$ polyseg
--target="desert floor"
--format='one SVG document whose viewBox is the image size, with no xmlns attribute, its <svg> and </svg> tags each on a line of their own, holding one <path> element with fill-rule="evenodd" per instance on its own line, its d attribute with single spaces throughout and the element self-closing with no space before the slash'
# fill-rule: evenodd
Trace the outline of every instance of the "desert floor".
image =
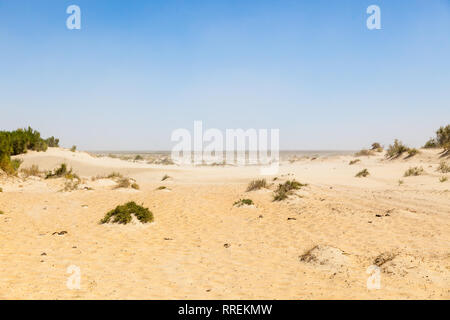
<svg viewBox="0 0 450 320">
<path fill-rule="evenodd" d="M 272 185 L 270 189 L 246 192 L 247 185 L 252 180 L 262 178 L 257 167 L 210 166 L 196 167 L 160 166 L 103 157 L 94 157 L 86 153 L 51 148 L 45 153 L 33 152 L 20 156 L 24 161 L 21 168 L 37 164 L 41 170 L 50 170 L 65 162 L 85 180 L 79 191 L 63 192 L 64 179 L 25 178 L 0 176 L 0 208 L 4 213 L 0 218 L 0 299 L 400 299 L 450 299 L 450 181 L 438 181 L 444 174 L 435 171 L 441 160 L 437 150 L 422 150 L 420 154 L 408 159 L 385 160 L 382 154 L 361 158 L 359 163 L 348 165 L 353 156 L 337 156 L 316 159 L 304 158 L 294 162 L 283 162 L 277 175 L 265 177 Z M 134 225 L 98 224 L 106 212 L 128 201 L 142 203 L 154 213 L 155 223 Z M 272 202 L 272 195 L 277 184 L 293 178 L 308 185 L 283 202 Z M 92 176 L 109 174 L 115 170 L 136 180 L 141 189 L 114 189 L 116 182 L 110 179 L 91 180 Z M 68 289 L 67 282 L 71 276 L 68 266 L 78 266 L 81 272 L 81 289 Z M 403 177 L 404 171 L 413 166 L 422 166 L 427 174 L 415 177 Z M 374 264 L 379 266 L 380 289 L 368 290 L 367 280 L 378 275 Z M 242 198 L 253 199 L 255 207 L 234 207 L 233 203 Z M 365 178 L 356 178 L 355 174 L 366 167 L 371 174 Z M 172 178 L 160 181 L 166 173 Z M 166 190 L 155 190 L 160 186 L 167 186 Z"/>
</svg>

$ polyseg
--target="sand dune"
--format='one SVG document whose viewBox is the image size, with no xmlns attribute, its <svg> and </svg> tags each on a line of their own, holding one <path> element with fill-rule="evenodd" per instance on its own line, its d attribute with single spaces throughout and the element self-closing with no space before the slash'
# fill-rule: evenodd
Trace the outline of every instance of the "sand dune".
<svg viewBox="0 0 450 320">
<path fill-rule="evenodd" d="M 33 177 L 27 179 L 0 177 L 0 209 L 6 214 L 0 215 L 0 299 L 310 299 L 450 299 L 450 182 L 438 182 L 442 175 L 435 170 L 441 160 L 437 150 L 425 150 L 410 159 L 385 160 L 382 154 L 361 158 L 359 163 L 348 165 L 353 156 L 332 156 L 313 160 L 305 158 L 291 163 L 283 162 L 277 175 L 265 178 L 273 185 L 268 189 L 246 192 L 247 183 L 260 177 L 258 167 L 197 167 L 159 166 L 107 158 L 94 157 L 86 153 L 51 148 L 45 153 L 32 152 L 19 156 L 24 160 L 22 168 L 37 164 L 43 170 L 51 170 L 65 161 L 82 178 L 85 189 L 60 193 L 64 180 Z M 127 201 L 142 203 L 155 214 L 155 222 L 150 224 L 102 225 L 98 223 L 106 212 Z M 277 183 L 293 178 L 308 185 L 284 202 L 272 202 L 272 195 Z M 141 189 L 114 189 L 115 181 L 108 179 L 92 181 L 91 176 L 110 174 L 113 170 L 136 179 Z M 81 271 L 81 288 L 73 291 L 67 287 L 67 267 L 77 265 Z M 372 291 L 367 288 L 368 268 L 373 265 L 380 267 L 381 289 Z M 422 166 L 427 174 L 415 177 L 403 177 L 403 173 L 411 166 Z M 234 207 L 233 203 L 242 198 L 251 198 L 255 207 Z M 366 167 L 371 174 L 366 178 L 356 178 L 355 174 Z M 160 181 L 164 174 L 170 175 L 171 179 Z M 155 190 L 160 186 L 167 186 L 167 190 Z"/>
</svg>

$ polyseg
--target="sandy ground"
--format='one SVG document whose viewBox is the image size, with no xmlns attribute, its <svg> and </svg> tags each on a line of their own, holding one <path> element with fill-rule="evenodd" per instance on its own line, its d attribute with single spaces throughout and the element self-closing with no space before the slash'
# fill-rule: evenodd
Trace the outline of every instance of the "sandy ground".
<svg viewBox="0 0 450 320">
<path fill-rule="evenodd" d="M 0 177 L 0 208 L 4 213 L 0 218 L 0 299 L 400 299 L 450 299 L 450 181 L 440 182 L 441 173 L 435 172 L 440 160 L 438 151 L 426 150 L 411 159 L 385 160 L 382 155 L 361 158 L 360 163 L 349 165 L 354 156 L 339 156 L 282 163 L 278 175 L 265 178 L 274 185 L 269 189 L 245 192 L 250 180 L 262 178 L 257 167 L 196 167 L 158 166 L 107 158 L 97 158 L 85 153 L 50 148 L 46 153 L 30 153 L 19 157 L 24 160 L 21 169 L 36 164 L 43 170 L 50 170 L 65 161 L 85 180 L 80 191 L 61 192 L 65 179 L 21 178 Z M 155 222 L 150 224 L 104 225 L 98 223 L 106 212 L 127 201 L 142 203 L 154 213 Z M 276 184 L 293 178 L 308 185 L 284 202 L 273 202 L 272 197 Z M 109 174 L 115 170 L 136 180 L 141 190 L 114 189 L 115 183 L 112 179 L 91 180 L 92 176 Z M 69 266 L 79 266 L 81 274 L 81 288 L 72 290 L 67 287 Z M 422 166 L 427 174 L 415 177 L 402 177 L 405 170 L 413 166 Z M 380 289 L 367 289 L 368 278 L 377 276 L 377 270 L 369 266 L 379 265 Z M 252 207 L 234 207 L 233 203 L 242 198 L 250 198 L 256 204 Z M 371 174 L 365 178 L 356 178 L 355 174 L 366 167 Z M 160 181 L 164 174 L 171 176 L 167 181 Z M 160 186 L 167 186 L 167 190 L 155 190 Z"/>
</svg>

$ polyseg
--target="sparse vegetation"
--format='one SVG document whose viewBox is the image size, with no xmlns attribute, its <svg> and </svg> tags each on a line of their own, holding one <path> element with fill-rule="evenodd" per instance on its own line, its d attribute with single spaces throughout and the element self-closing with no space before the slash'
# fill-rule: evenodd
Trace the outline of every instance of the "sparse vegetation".
<svg viewBox="0 0 450 320">
<path fill-rule="evenodd" d="M 4 213 L 4 212 L 0 210 L 0 215 L 3 215 Z"/>
<path fill-rule="evenodd" d="M 105 216 L 100 222 L 102 224 L 109 223 L 110 221 L 113 223 L 126 224 L 132 221 L 132 215 L 134 215 L 140 222 L 145 223 L 153 222 L 154 220 L 153 213 L 149 209 L 142 206 L 138 205 L 134 202 L 129 202 L 124 205 L 119 205 L 114 209 L 108 212 Z"/>
<path fill-rule="evenodd" d="M 32 165 L 31 167 L 27 168 L 25 168 L 21 169 L 21 172 L 25 178 L 27 178 L 31 176 L 40 176 L 41 174 L 41 173 L 38 166 L 36 165 Z"/>
<path fill-rule="evenodd" d="M 445 127 L 440 127 L 436 132 L 436 137 L 432 138 L 428 141 L 426 143 L 423 148 L 443 148 L 445 153 L 448 154 L 450 151 L 450 125 L 446 125 Z"/>
<path fill-rule="evenodd" d="M 127 188 L 132 188 L 136 190 L 139 190 L 140 188 L 138 184 L 130 178 L 126 177 L 121 177 L 117 182 L 117 184 L 114 189 Z"/>
<path fill-rule="evenodd" d="M 131 184 L 131 188 L 136 189 L 134 190 L 139 190 L 140 188 L 138 184 L 134 182 L 134 183 Z"/>
<path fill-rule="evenodd" d="M 361 178 L 362 177 L 366 177 L 370 175 L 370 174 L 367 169 L 364 169 L 362 170 L 355 175 L 355 177 Z"/>
<path fill-rule="evenodd" d="M 424 174 L 424 169 L 421 167 L 411 167 L 404 173 L 404 177 L 414 176 L 418 176 Z"/>
<path fill-rule="evenodd" d="M 246 206 L 250 206 L 254 204 L 254 202 L 250 199 L 240 199 L 240 200 L 235 202 L 233 205 L 237 207 Z"/>
<path fill-rule="evenodd" d="M 389 146 L 386 153 L 386 157 L 390 159 L 397 158 L 401 156 L 401 155 L 409 150 L 409 148 L 405 146 L 402 142 L 396 139 L 395 138 L 394 144 Z"/>
<path fill-rule="evenodd" d="M 157 190 L 163 190 L 168 188 L 165 186 L 161 186 L 156 189 Z"/>
<path fill-rule="evenodd" d="M 441 176 L 443 177 L 440 177 L 439 181 L 442 183 L 446 182 L 448 179 L 446 176 Z"/>
<path fill-rule="evenodd" d="M 408 158 L 412 157 L 418 154 L 419 153 L 421 152 L 415 148 L 411 148 L 407 150 L 408 154 Z"/>
<path fill-rule="evenodd" d="M 381 152 L 383 151 L 383 148 L 380 143 L 376 142 L 372 144 L 371 149 L 372 150 L 373 150 L 380 153 Z"/>
<path fill-rule="evenodd" d="M 450 165 L 448 165 L 445 161 L 441 161 L 437 169 L 438 172 L 447 173 L 449 173 L 450 171 Z"/>
<path fill-rule="evenodd" d="M 354 159 L 356 160 L 351 160 L 349 163 L 349 165 L 353 165 L 361 161 L 360 159 Z"/>
<path fill-rule="evenodd" d="M 46 175 L 45 179 L 55 178 L 59 178 L 64 176 L 68 174 L 72 174 L 72 169 L 68 170 L 67 168 L 67 164 L 63 163 L 62 163 L 59 168 L 57 168 L 52 171 L 48 171 Z"/>
<path fill-rule="evenodd" d="M 170 175 L 169 177 L 166 173 L 161 180 L 162 181 L 164 181 L 170 178 Z"/>
<path fill-rule="evenodd" d="M 293 190 L 298 190 L 302 187 L 307 186 L 307 184 L 302 184 L 295 180 L 291 180 L 293 181 L 287 181 L 283 184 L 279 184 L 278 188 L 274 191 L 273 201 L 281 201 L 287 199 L 289 195 L 293 194 Z"/>
<path fill-rule="evenodd" d="M 4 191 L 3 190 L 0 186 L 0 193 Z"/>
<path fill-rule="evenodd" d="M 77 150 L 77 146 L 75 145 L 73 145 L 70 150 L 71 152 L 75 152 Z"/>
<path fill-rule="evenodd" d="M 403 180 L 402 180 L 398 180 L 398 184 L 399 186 L 405 183 L 404 182 Z"/>
<path fill-rule="evenodd" d="M 57 139 L 53 136 L 45 140 L 46 143 L 48 147 L 59 147 L 59 139 Z"/>
<path fill-rule="evenodd" d="M 144 160 L 144 158 L 140 155 L 136 155 L 134 159 L 135 161 Z"/>
<path fill-rule="evenodd" d="M 266 179 L 261 179 L 259 180 L 254 180 L 250 182 L 248 186 L 246 191 L 248 192 L 261 189 L 263 188 L 267 188 L 267 183 Z"/>
<path fill-rule="evenodd" d="M 360 156 L 370 156 L 374 155 L 374 151 L 372 150 L 363 149 L 358 152 L 354 154 L 356 155 L 355 156 L 359 157 Z"/>
</svg>

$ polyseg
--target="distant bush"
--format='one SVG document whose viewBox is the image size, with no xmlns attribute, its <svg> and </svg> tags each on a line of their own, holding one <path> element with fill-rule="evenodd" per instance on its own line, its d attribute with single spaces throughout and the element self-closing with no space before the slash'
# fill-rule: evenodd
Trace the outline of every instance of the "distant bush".
<svg viewBox="0 0 450 320">
<path fill-rule="evenodd" d="M 395 138 L 394 144 L 389 146 L 386 153 L 386 157 L 389 158 L 396 158 L 401 156 L 401 155 L 409 150 L 410 149 L 403 144 L 403 143 L 396 139 Z"/>
<path fill-rule="evenodd" d="M 105 216 L 100 222 L 102 224 L 109 223 L 112 218 L 112 223 L 126 224 L 132 221 L 132 215 L 134 215 L 140 222 L 145 223 L 153 222 L 154 220 L 153 213 L 149 209 L 142 206 L 138 205 L 134 202 L 129 202 L 124 205 L 117 206 L 116 208 L 108 212 Z"/>
<path fill-rule="evenodd" d="M 140 160 L 144 160 L 144 158 L 140 155 L 136 155 L 134 159 L 136 161 Z"/>
<path fill-rule="evenodd" d="M 354 156 L 370 156 L 374 155 L 374 151 L 372 150 L 363 149 L 358 152 L 354 154 L 356 155 Z"/>
<path fill-rule="evenodd" d="M 412 149 L 408 149 L 408 158 L 412 157 L 418 154 L 419 153 L 421 152 L 415 148 L 410 148 Z"/>
<path fill-rule="evenodd" d="M 62 163 L 60 166 L 52 171 L 48 171 L 45 178 L 48 179 L 53 178 L 57 178 L 62 177 L 69 173 L 71 174 L 72 173 L 72 169 L 68 170 L 67 165 L 68 164 Z"/>
<path fill-rule="evenodd" d="M 360 159 L 354 159 L 356 160 L 351 160 L 349 163 L 349 165 L 353 165 L 361 161 Z"/>
<path fill-rule="evenodd" d="M 25 153 L 29 150 L 38 151 L 46 151 L 48 146 L 46 140 L 42 139 L 39 132 L 29 127 L 26 129 L 20 129 L 13 131 L 0 131 L 0 168 L 8 174 L 15 174 L 18 168 L 16 163 L 12 163 L 11 156 Z"/>
<path fill-rule="evenodd" d="M 446 152 L 450 152 L 450 125 L 448 125 L 444 127 L 440 127 L 436 132 L 436 137 L 432 138 L 428 141 L 426 143 L 424 147 L 425 148 L 443 148 Z"/>
<path fill-rule="evenodd" d="M 359 172 L 354 176 L 359 178 L 362 177 L 366 177 L 370 175 L 370 174 L 367 169 L 363 169 L 363 170 Z"/>
<path fill-rule="evenodd" d="M 261 179 L 259 180 L 254 180 L 250 182 L 248 186 L 246 191 L 248 192 L 261 189 L 263 188 L 267 188 L 267 183 L 266 179 Z"/>
<path fill-rule="evenodd" d="M 279 184 L 278 188 L 274 191 L 273 201 L 280 201 L 284 200 L 288 198 L 288 196 L 292 194 L 294 190 L 298 190 L 302 187 L 307 186 L 307 184 L 302 184 L 295 180 L 291 180 L 293 181 L 287 181 L 283 184 Z"/>
<path fill-rule="evenodd" d="M 70 150 L 71 152 L 75 152 L 77 150 L 77 146 L 75 145 L 73 145 Z"/>
<path fill-rule="evenodd" d="M 115 187 L 115 189 L 124 188 L 129 188 L 131 185 L 130 179 L 126 177 L 120 179 Z"/>
<path fill-rule="evenodd" d="M 0 210 L 0 215 L 3 215 L 4 213 L 4 212 Z"/>
<path fill-rule="evenodd" d="M 170 175 L 169 177 L 166 173 L 161 180 L 162 181 L 164 181 L 170 178 Z"/>
<path fill-rule="evenodd" d="M 443 176 L 441 177 L 440 177 L 439 181 L 442 183 L 447 181 L 449 179 L 447 177 Z"/>
<path fill-rule="evenodd" d="M 438 148 L 438 145 L 435 139 L 431 138 L 431 139 L 427 141 L 423 147 L 424 148 L 429 149 L 434 148 Z"/>
<path fill-rule="evenodd" d="M 134 182 L 134 183 L 131 184 L 131 188 L 136 189 L 134 190 L 139 190 L 140 188 L 138 184 Z"/>
<path fill-rule="evenodd" d="M 445 161 L 441 161 L 437 169 L 437 171 L 444 173 L 449 173 L 450 171 L 450 165 L 448 165 Z"/>
<path fill-rule="evenodd" d="M 371 149 L 372 150 L 379 152 L 382 152 L 383 150 L 383 148 L 380 143 L 376 142 L 372 144 Z"/>
<path fill-rule="evenodd" d="M 240 200 L 235 202 L 233 205 L 238 207 L 245 206 L 245 205 L 249 206 L 254 204 L 252 200 L 250 199 L 240 199 Z"/>
<path fill-rule="evenodd" d="M 168 188 L 165 186 L 161 186 L 156 189 L 157 190 L 163 190 Z"/>
<path fill-rule="evenodd" d="M 421 167 L 411 167 L 404 173 L 404 177 L 414 176 L 418 176 L 423 174 L 424 173 L 424 169 Z"/>
<path fill-rule="evenodd" d="M 56 138 L 52 136 L 52 137 L 46 139 L 45 141 L 49 148 L 50 147 L 59 147 L 59 139 L 56 139 Z"/>
</svg>

